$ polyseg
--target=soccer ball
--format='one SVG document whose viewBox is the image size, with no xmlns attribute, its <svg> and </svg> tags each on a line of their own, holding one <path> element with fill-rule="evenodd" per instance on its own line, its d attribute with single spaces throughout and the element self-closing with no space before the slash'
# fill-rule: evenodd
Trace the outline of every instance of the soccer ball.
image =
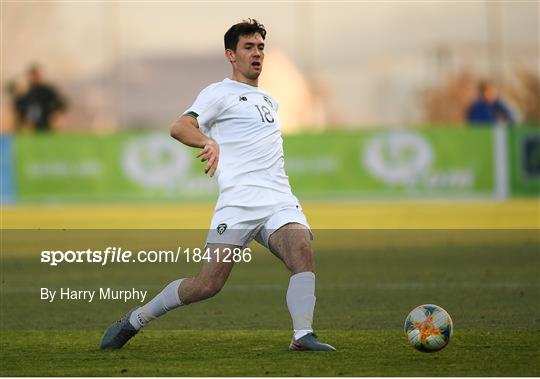
<svg viewBox="0 0 540 379">
<path fill-rule="evenodd" d="M 422 352 L 435 352 L 440 350 L 448 344 L 453 331 L 453 323 L 448 313 L 442 308 L 436 305 L 430 304 L 425 304 L 417 307 L 410 312 L 405 321 L 404 331 L 409 341 L 413 347 Z"/>
</svg>

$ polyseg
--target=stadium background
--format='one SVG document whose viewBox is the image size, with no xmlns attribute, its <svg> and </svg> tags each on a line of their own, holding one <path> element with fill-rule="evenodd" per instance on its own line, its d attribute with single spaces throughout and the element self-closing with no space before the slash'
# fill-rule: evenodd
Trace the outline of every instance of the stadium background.
<svg viewBox="0 0 540 379">
<path fill-rule="evenodd" d="M 36 61 L 44 67 L 46 76 L 69 100 L 69 108 L 50 133 L 15 132 L 10 99 L 3 91 L 1 100 L 2 300 L 2 375 L 251 375 L 477 375 L 539 375 L 538 325 L 539 297 L 540 159 L 538 2 L 477 2 L 349 3 L 152 3 L 2 2 L 2 89 L 12 80 L 24 87 L 25 68 Z M 319 309 L 317 319 L 326 339 L 336 339 L 344 353 L 326 361 L 311 357 L 300 361 L 281 352 L 289 327 L 283 300 L 287 275 L 271 257 L 259 255 L 254 265 L 237 268 L 227 288 L 213 301 L 173 314 L 143 333 L 139 346 L 134 343 L 121 355 L 101 355 L 94 350 L 101 328 L 124 311 L 125 304 L 45 303 L 39 300 L 39 286 L 95 287 L 107 284 L 124 287 L 143 286 L 153 295 L 179 271 L 176 267 L 145 265 L 134 272 L 125 267 L 105 271 L 87 266 L 52 269 L 38 263 L 37 253 L 48 242 L 55 248 L 91 238 L 114 240 L 104 229 L 134 231 L 148 237 L 151 229 L 201 232 L 207 227 L 217 193 L 214 180 L 205 177 L 193 151 L 174 142 L 168 135 L 169 124 L 189 106 L 201 88 L 228 75 L 230 69 L 222 56 L 222 34 L 232 23 L 248 17 L 257 18 L 269 28 L 268 49 L 261 85 L 279 100 L 287 168 L 293 187 L 314 229 L 318 230 Z M 435 357 L 420 359 L 407 349 L 399 328 L 409 309 L 431 300 L 448 309 L 458 325 L 456 341 L 440 355 L 455 363 L 441 366 Z M 517 128 L 495 127 L 470 128 L 464 121 L 465 108 L 474 98 L 478 79 L 493 79 L 519 119 Z M 195 348 L 179 366 L 169 335 L 191 342 Z M 256 343 L 260 338 L 270 341 L 270 349 L 246 349 L 244 343 Z M 213 369 L 202 367 L 205 356 L 222 363 Z M 140 363 L 137 351 L 142 347 L 148 352 L 148 362 Z M 62 235 L 62 229 L 91 233 Z M 35 232 L 45 229 L 54 234 L 46 238 Z M 138 233 L 122 236 L 124 244 Z M 289 368 L 274 365 L 285 360 Z"/>
</svg>

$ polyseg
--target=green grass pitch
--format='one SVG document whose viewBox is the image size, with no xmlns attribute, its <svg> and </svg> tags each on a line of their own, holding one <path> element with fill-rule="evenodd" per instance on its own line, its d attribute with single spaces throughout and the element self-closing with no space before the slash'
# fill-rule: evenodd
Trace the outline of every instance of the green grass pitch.
<svg viewBox="0 0 540 379">
<path fill-rule="evenodd" d="M 374 231 L 316 232 L 317 298 L 315 327 L 320 339 L 336 346 L 339 351 L 332 353 L 287 352 L 291 325 L 285 302 L 288 274 L 282 264 L 269 253 L 259 249 L 253 253 L 253 262 L 236 265 L 222 292 L 212 299 L 175 310 L 155 321 L 120 351 L 100 351 L 98 347 L 101 334 L 108 325 L 136 304 L 113 301 L 59 301 L 48 303 L 39 299 L 39 287 L 86 289 L 103 287 L 148 289 L 150 298 L 174 278 L 195 274 L 199 266 L 187 263 L 96 266 L 91 264 L 65 265 L 53 268 L 40 263 L 36 248 L 57 245 L 31 241 L 4 229 L 3 238 L 0 334 L 0 376 L 361 376 L 540 376 L 540 239 L 536 230 L 492 231 Z M 454 322 L 454 334 L 448 347 L 434 354 L 419 353 L 409 346 L 402 330 L 404 320 L 410 310 L 423 303 L 437 303 L 449 312 Z"/>
</svg>

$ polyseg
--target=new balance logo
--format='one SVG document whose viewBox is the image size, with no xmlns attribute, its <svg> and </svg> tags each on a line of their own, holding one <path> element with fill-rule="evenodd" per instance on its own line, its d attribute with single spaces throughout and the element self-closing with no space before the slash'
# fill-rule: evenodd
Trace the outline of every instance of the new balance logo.
<svg viewBox="0 0 540 379">
<path fill-rule="evenodd" d="M 247 97 L 243 96 L 240 96 L 239 99 L 239 101 L 247 101 Z"/>
</svg>

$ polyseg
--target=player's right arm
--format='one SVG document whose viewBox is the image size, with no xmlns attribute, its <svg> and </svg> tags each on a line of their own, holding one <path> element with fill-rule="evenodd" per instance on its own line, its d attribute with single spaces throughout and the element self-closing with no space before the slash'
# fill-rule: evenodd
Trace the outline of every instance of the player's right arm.
<svg viewBox="0 0 540 379">
<path fill-rule="evenodd" d="M 171 137 L 188 146 L 200 148 L 203 150 L 196 156 L 203 162 L 207 162 L 205 169 L 205 173 L 209 173 L 210 177 L 213 176 L 217 168 L 219 160 L 219 145 L 212 139 L 200 132 L 198 122 L 196 118 L 189 115 L 183 115 L 176 120 L 171 129 Z"/>
</svg>

